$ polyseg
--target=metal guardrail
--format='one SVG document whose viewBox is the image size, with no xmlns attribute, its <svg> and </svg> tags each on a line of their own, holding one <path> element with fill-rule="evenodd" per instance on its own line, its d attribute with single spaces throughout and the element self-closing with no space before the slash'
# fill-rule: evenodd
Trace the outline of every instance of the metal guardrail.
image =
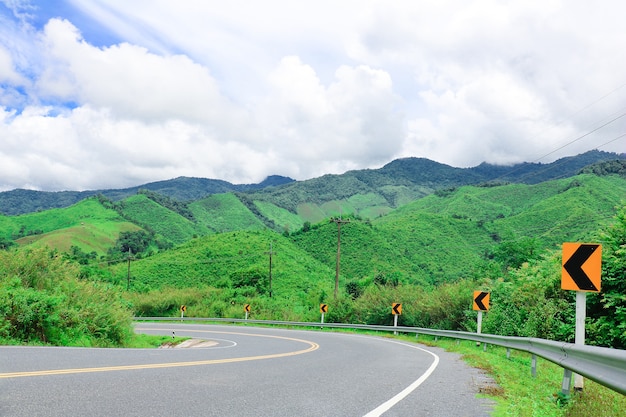
<svg viewBox="0 0 626 417">
<path fill-rule="evenodd" d="M 457 331 L 441 330 L 412 327 L 351 324 L 278 321 L 219 318 L 204 318 L 186 317 L 182 318 L 166 317 L 134 317 L 134 321 L 202 321 L 306 327 L 319 328 L 340 328 L 378 331 L 422 334 L 440 337 L 468 340 L 500 346 L 529 353 L 543 358 L 560 366 L 566 370 L 579 374 L 602 385 L 626 396 L 626 350 L 622 350 L 586 345 L 579 345 L 536 338 L 531 338 L 504 336 Z M 567 388 L 563 383 L 563 392 L 569 392 L 569 377 L 564 376 L 567 380 Z"/>
</svg>

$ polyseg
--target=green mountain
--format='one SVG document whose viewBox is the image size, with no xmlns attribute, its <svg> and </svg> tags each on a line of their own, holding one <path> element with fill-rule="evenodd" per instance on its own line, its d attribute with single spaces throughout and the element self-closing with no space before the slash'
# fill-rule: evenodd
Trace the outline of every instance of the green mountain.
<svg viewBox="0 0 626 417">
<path fill-rule="evenodd" d="M 550 249 L 557 249 L 565 241 L 585 241 L 611 222 L 618 208 L 625 206 L 626 178 L 613 175 L 601 177 L 589 173 L 533 185 L 517 184 L 484 187 L 468 186 L 432 194 L 394 210 L 387 215 L 370 220 L 355 216 L 343 217 L 340 232 L 340 268 L 342 289 L 351 282 L 365 287 L 375 281 L 392 282 L 431 286 L 479 277 L 482 272 L 493 268 L 495 263 L 514 268 Z M 233 193 L 202 199 L 191 206 L 198 223 L 220 232 L 189 240 L 184 244 L 133 263 L 133 275 L 138 285 L 147 287 L 213 285 L 219 286 L 232 281 L 234 275 L 255 270 L 259 277 L 267 274 L 267 252 L 271 242 L 281 259 L 306 280 L 313 277 L 332 282 L 336 265 L 339 224 L 328 219 L 291 232 L 280 234 L 264 226 Z M 118 282 L 125 280 L 126 266 L 120 265 L 113 274 Z M 156 204 L 138 196 L 132 198 L 150 206 Z M 291 263 L 308 265 L 306 273 Z M 143 220 L 159 215 L 142 208 L 149 214 Z M 188 234 L 200 230 L 189 228 Z"/>
<path fill-rule="evenodd" d="M 609 346 L 626 346 L 623 311 L 623 245 L 626 210 L 626 161 L 614 160 L 585 167 L 581 174 L 533 184 L 494 182 L 456 186 L 442 172 L 438 179 L 447 187 L 433 188 L 423 196 L 392 208 L 390 200 L 379 193 L 386 186 L 408 199 L 415 190 L 400 177 L 391 187 L 378 174 L 331 179 L 361 192 L 324 202 L 323 195 L 333 196 L 324 181 L 312 181 L 299 189 L 289 184 L 252 193 L 232 192 L 212 195 L 185 203 L 147 190 L 115 202 L 102 196 L 88 198 L 70 207 L 14 216 L 0 216 L 0 242 L 4 247 L 14 242 L 26 248 L 46 246 L 61 251 L 61 258 L 80 262 L 80 281 L 101 281 L 98 287 L 124 294 L 125 306 L 136 315 L 177 315 L 181 304 L 188 305 L 190 317 L 241 317 L 243 304 L 252 303 L 253 317 L 302 321 L 319 321 L 319 303 L 329 303 L 328 321 L 390 324 L 389 304 L 400 301 L 404 304 L 402 324 L 423 327 L 475 330 L 470 298 L 473 288 L 493 291 L 493 306 L 485 320 L 485 331 L 558 340 L 572 340 L 573 294 L 560 290 L 560 247 L 563 242 L 601 241 L 603 248 L 603 293 L 589 295 L 590 341 Z M 6 252 L 14 255 L 28 266 L 30 250 Z M 333 296 L 339 246 L 339 296 Z M 381 211 L 377 216 L 363 216 L 374 207 Z M 382 187 L 367 189 L 365 180 Z M 280 197 L 271 202 L 267 195 Z"/>
<path fill-rule="evenodd" d="M 350 171 L 340 175 L 328 175 L 304 181 L 296 181 L 282 176 L 271 176 L 259 184 L 235 185 L 221 180 L 181 177 L 169 180 L 155 182 L 125 189 L 82 191 L 45 192 L 26 190 L 16 190 L 0 192 L 0 213 L 15 215 L 55 208 L 66 207 L 90 196 L 102 195 L 113 201 L 119 201 L 143 191 L 149 191 L 183 202 L 192 202 L 214 194 L 233 193 L 248 195 L 248 199 L 255 202 L 260 201 L 273 204 L 301 217 L 305 221 L 318 221 L 340 207 L 372 218 L 438 190 L 465 185 L 475 185 L 489 182 L 534 184 L 549 180 L 573 176 L 588 165 L 605 161 L 626 160 L 626 155 L 597 151 L 590 151 L 580 155 L 560 159 L 549 164 L 526 163 L 509 166 L 499 166 L 484 163 L 474 168 L 456 168 L 422 158 L 404 158 L 393 161 L 379 169 L 370 169 Z M 266 223 L 275 219 L 267 218 Z"/>
</svg>

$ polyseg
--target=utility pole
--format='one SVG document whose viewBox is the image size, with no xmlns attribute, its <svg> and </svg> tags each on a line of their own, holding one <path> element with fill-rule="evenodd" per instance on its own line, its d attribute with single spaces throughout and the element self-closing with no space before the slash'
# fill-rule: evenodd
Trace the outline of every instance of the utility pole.
<svg viewBox="0 0 626 417">
<path fill-rule="evenodd" d="M 127 279 L 127 291 L 129 291 L 130 287 L 130 281 L 131 277 L 130 276 L 131 258 L 131 249 L 129 248 L 128 252 L 128 256 L 127 260 L 128 260 Z"/>
<path fill-rule="evenodd" d="M 340 260 L 340 256 L 341 234 L 341 225 L 351 222 L 349 219 L 344 220 L 340 217 L 338 218 L 331 218 L 331 221 L 335 222 L 338 228 L 337 241 L 337 245 L 336 268 L 335 284 L 334 293 L 334 298 L 337 299 L 338 293 L 339 282 Z"/>
<path fill-rule="evenodd" d="M 265 253 L 269 255 L 269 296 L 271 299 L 272 295 L 272 255 L 276 252 L 273 252 L 272 245 L 272 243 L 270 243 L 270 251 Z"/>
</svg>

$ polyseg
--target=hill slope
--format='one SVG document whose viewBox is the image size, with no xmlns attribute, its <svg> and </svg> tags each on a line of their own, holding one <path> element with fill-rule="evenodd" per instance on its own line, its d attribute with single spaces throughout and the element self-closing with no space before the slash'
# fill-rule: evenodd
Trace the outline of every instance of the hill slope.
<svg viewBox="0 0 626 417">
<path fill-rule="evenodd" d="M 616 176 L 599 177 L 591 175 L 581 175 L 573 178 L 551 181 L 535 185 L 512 184 L 495 187 L 478 187 L 468 186 L 444 193 L 434 194 L 406 205 L 385 216 L 371 221 L 371 228 L 365 223 L 353 222 L 341 227 L 341 272 L 348 280 L 374 276 L 378 274 L 395 274 L 406 282 L 429 284 L 456 280 L 462 277 L 469 277 L 484 268 L 488 268 L 490 260 L 495 257 L 506 264 L 514 265 L 546 248 L 553 248 L 564 242 L 584 240 L 612 220 L 617 208 L 626 204 L 626 179 Z M 325 223 L 315 227 L 309 232 L 293 234 L 294 243 L 331 268 L 335 263 L 337 228 L 335 224 Z"/>
<path fill-rule="evenodd" d="M 332 291 L 334 273 L 331 269 L 314 259 L 307 253 L 293 244 L 285 237 L 268 230 L 231 232 L 207 236 L 186 243 L 166 252 L 133 262 L 131 272 L 133 286 L 137 288 L 156 288 L 171 287 L 182 288 L 207 285 L 220 288 L 239 288 L 239 292 L 269 294 L 269 252 L 272 247 L 272 256 L 273 295 L 279 297 L 318 297 Z M 113 279 L 120 283 L 126 282 L 127 270 L 123 263 L 111 268 Z"/>
<path fill-rule="evenodd" d="M 138 230 L 139 226 L 123 218 L 113 209 L 105 208 L 97 198 L 89 198 L 72 206 L 62 209 L 55 209 L 18 216 L 0 216 L 0 238 L 15 239 L 19 245 L 47 246 L 62 251 L 70 251 L 71 246 L 76 246 L 86 253 L 94 251 L 100 255 L 104 255 L 110 247 L 114 245 L 116 239 L 120 232 Z"/>
</svg>

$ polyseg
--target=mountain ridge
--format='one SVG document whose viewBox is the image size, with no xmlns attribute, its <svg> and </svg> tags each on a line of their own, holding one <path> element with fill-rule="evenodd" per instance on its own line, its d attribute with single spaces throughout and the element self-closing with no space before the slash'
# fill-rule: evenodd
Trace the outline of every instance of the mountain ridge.
<svg viewBox="0 0 626 417">
<path fill-rule="evenodd" d="M 128 188 L 79 191 L 40 191 L 21 189 L 0 192 L 0 213 L 7 215 L 17 215 L 56 208 L 67 207 L 89 197 L 101 194 L 110 199 L 116 201 L 132 196 L 145 189 L 185 202 L 195 201 L 211 195 L 232 192 L 262 196 L 260 200 L 271 201 L 273 197 L 289 195 L 289 204 L 283 205 L 295 213 L 299 205 L 312 196 L 321 204 L 328 201 L 349 198 L 356 194 L 376 193 L 385 198 L 391 207 L 396 207 L 408 201 L 425 196 L 439 189 L 497 181 L 533 184 L 551 179 L 573 176 L 586 166 L 599 162 L 611 160 L 626 160 L 626 154 L 620 154 L 593 150 L 574 156 L 566 157 L 547 164 L 528 162 L 508 166 L 485 163 L 469 168 L 459 168 L 420 157 L 411 157 L 396 159 L 377 169 L 350 170 L 342 174 L 327 174 L 320 177 L 299 181 L 279 175 L 271 175 L 258 184 L 233 184 L 225 180 L 183 176 L 171 179 L 152 182 Z M 347 190 L 345 194 L 340 193 L 342 189 Z"/>
</svg>

